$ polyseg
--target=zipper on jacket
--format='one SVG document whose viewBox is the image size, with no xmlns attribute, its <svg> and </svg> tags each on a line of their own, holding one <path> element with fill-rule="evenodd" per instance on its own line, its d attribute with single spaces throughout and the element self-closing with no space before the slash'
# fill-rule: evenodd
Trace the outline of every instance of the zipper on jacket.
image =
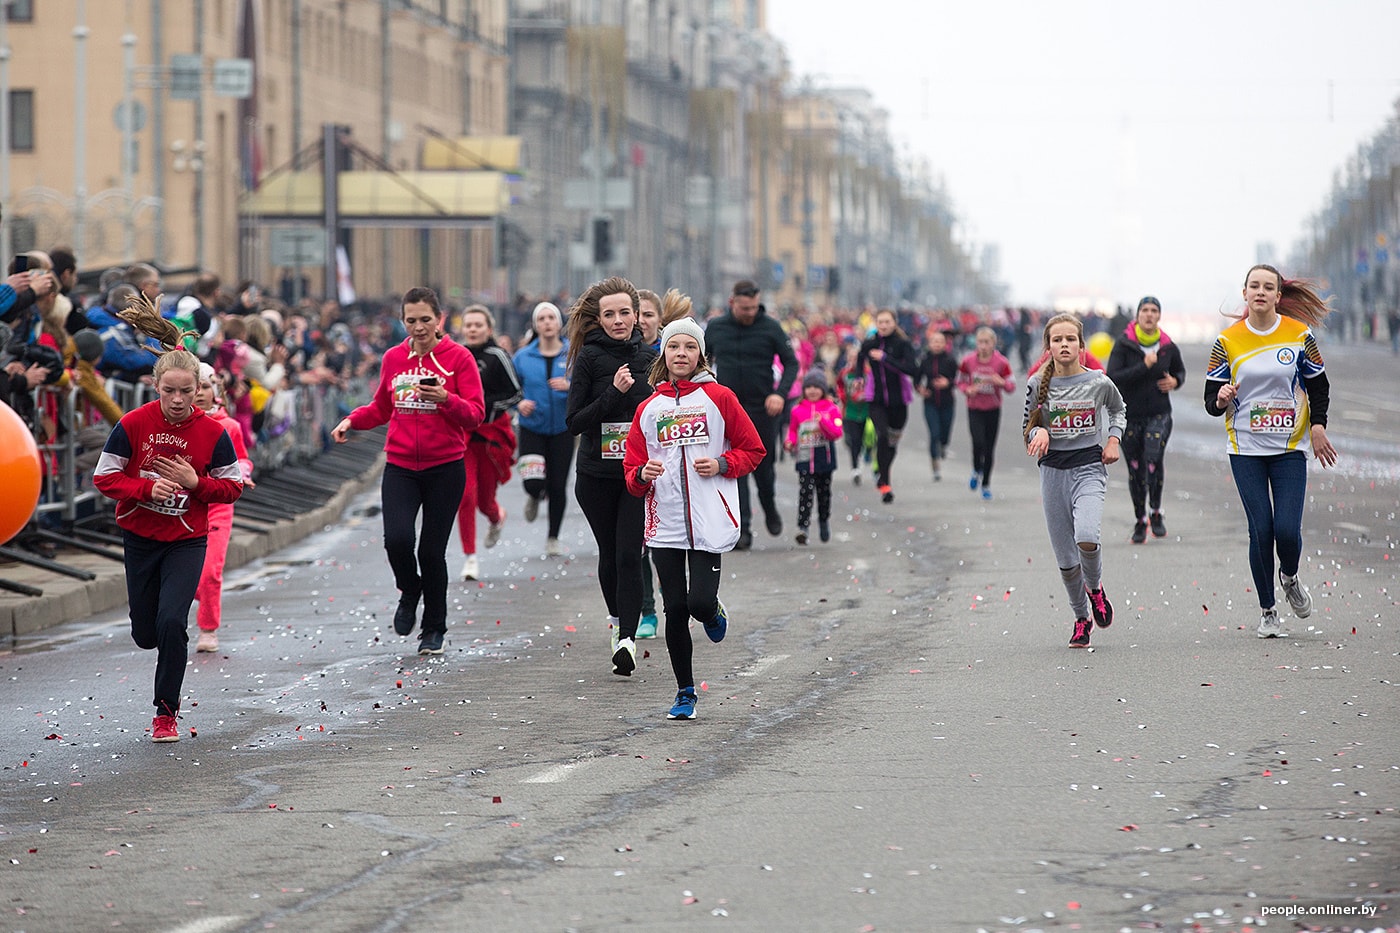
<svg viewBox="0 0 1400 933">
<path fill-rule="evenodd" d="M 685 450 L 687 445 L 679 445 L 682 459 L 681 470 L 681 480 L 683 499 L 685 510 L 685 521 L 689 548 L 693 550 L 695 546 L 690 504 L 690 493 L 688 485 L 688 474 Z M 673 382 L 675 393 L 676 408 L 680 408 L 680 391 L 678 382 Z"/>
</svg>

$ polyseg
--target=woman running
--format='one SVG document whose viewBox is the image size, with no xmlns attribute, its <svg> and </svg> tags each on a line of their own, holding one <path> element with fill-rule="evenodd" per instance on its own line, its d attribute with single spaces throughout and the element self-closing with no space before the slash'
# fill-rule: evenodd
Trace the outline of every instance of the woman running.
<svg viewBox="0 0 1400 933">
<path fill-rule="evenodd" d="M 385 547 L 400 596 L 393 623 L 396 634 L 407 637 L 415 629 L 420 601 L 424 604 L 418 654 L 441 654 L 447 625 L 447 544 L 466 481 L 464 460 L 468 434 L 480 424 L 485 410 L 479 372 L 471 353 L 444 334 L 445 316 L 434 290 L 417 286 L 404 293 L 400 313 L 409 337 L 383 354 L 378 386 L 371 402 L 352 411 L 331 433 L 337 443 L 347 442 L 349 430 L 366 430 L 387 423 L 386 462 L 381 483 Z M 416 525 L 420 510 L 424 519 L 415 554 Z"/>
<path fill-rule="evenodd" d="M 690 302 L 673 292 L 678 301 L 671 308 L 663 307 L 662 354 L 649 374 L 656 391 L 637 410 L 629 429 L 625 465 L 627 489 L 645 502 L 646 532 L 663 597 L 666 643 L 677 685 L 677 693 L 667 719 L 695 720 L 697 698 L 692 664 L 693 646 L 688 625 L 692 617 L 700 620 L 710 641 L 719 642 L 725 637 L 729 617 L 718 596 L 721 573 L 721 554 L 734 548 L 741 528 L 737 515 L 737 477 L 755 469 L 766 453 L 763 441 L 732 390 L 717 383 L 705 363 L 705 334 L 690 316 L 671 317 L 688 314 Z"/>
<path fill-rule="evenodd" d="M 643 512 L 640 500 L 628 492 L 622 466 L 634 411 L 651 394 L 647 380 L 655 355 L 645 343 L 638 323 L 639 295 L 631 282 L 618 276 L 590 285 L 571 310 L 568 323 L 569 355 L 572 372 L 567 415 L 568 428 L 581 439 L 576 465 L 575 495 L 594 535 L 599 550 L 598 577 L 609 615 L 613 673 L 629 677 L 636 666 L 635 642 L 641 607 L 641 560 L 643 544 Z"/>
<path fill-rule="evenodd" d="M 1185 380 L 1185 368 L 1179 348 L 1160 328 L 1161 306 L 1156 298 L 1148 296 L 1138 302 L 1135 319 L 1116 340 L 1107 364 L 1106 374 L 1115 383 L 1127 404 L 1128 418 L 1121 449 L 1129 471 L 1129 490 L 1136 519 L 1131 541 L 1136 544 L 1145 543 L 1149 522 L 1154 537 L 1165 537 L 1166 531 L 1161 507 L 1164 481 L 1163 461 L 1166 445 L 1172 431 L 1172 409 L 1170 396 Z"/>
<path fill-rule="evenodd" d="M 876 333 L 864 341 L 857 356 L 856 371 L 868 374 L 867 396 L 870 401 L 868 416 L 875 428 L 877 440 L 876 458 L 878 471 L 877 486 L 884 503 L 891 503 L 894 499 L 891 482 L 892 466 L 907 419 L 909 398 L 905 388 L 912 388 L 909 379 L 917 372 L 917 362 L 912 344 L 898 326 L 894 312 L 888 309 L 881 309 L 875 317 Z"/>
<path fill-rule="evenodd" d="M 929 436 L 929 449 L 933 479 L 937 481 L 941 480 L 941 463 L 945 456 L 950 438 L 956 406 L 955 384 L 958 376 L 958 363 L 948 349 L 947 338 L 943 331 L 933 326 L 928 329 L 926 350 L 920 361 L 915 384 L 924 401 L 923 410 Z"/>
<path fill-rule="evenodd" d="M 1261 610 L 1257 636 L 1270 639 L 1284 634 L 1275 605 L 1274 558 L 1277 550 L 1279 581 L 1294 615 L 1301 620 L 1312 614 L 1311 594 L 1298 578 L 1302 547 L 1302 517 L 1306 495 L 1308 450 L 1312 450 L 1324 468 L 1334 465 L 1338 456 L 1326 433 L 1330 385 L 1312 328 L 1321 324 L 1332 309 L 1307 282 L 1286 280 L 1273 266 L 1260 264 L 1249 269 L 1243 289 L 1246 311 L 1242 318 L 1219 335 L 1211 350 L 1205 384 L 1205 408 L 1213 417 L 1224 415 L 1231 470 L 1248 520 L 1250 567 Z"/>
<path fill-rule="evenodd" d="M 1115 385 L 1101 372 L 1084 368 L 1079 356 L 1083 345 L 1083 325 L 1075 315 L 1062 314 L 1052 317 L 1045 326 L 1042 342 L 1051 355 L 1038 378 L 1029 381 L 1022 430 L 1028 454 L 1039 459 L 1043 507 L 1052 546 L 1075 618 L 1069 647 L 1088 648 L 1093 624 L 1106 628 L 1113 622 L 1113 608 L 1102 586 L 1101 527 L 1109 464 L 1118 461 L 1120 440 L 1126 423 L 1124 402 Z"/>
<path fill-rule="evenodd" d="M 989 501 L 993 497 L 989 486 L 999 428 L 1003 395 L 1016 389 L 1009 361 L 996 350 L 996 333 L 990 326 L 980 326 L 975 331 L 975 350 L 967 354 L 960 363 L 957 387 L 967 398 L 967 414 L 972 446 L 972 471 L 968 487 L 975 492 L 980 486 L 982 498 Z"/>
<path fill-rule="evenodd" d="M 559 539 L 566 504 L 568 475 L 574 454 L 575 440 L 566 423 L 569 382 L 566 373 L 568 343 L 561 337 L 562 317 L 557 305 L 541 301 L 532 312 L 532 338 L 514 355 L 513 364 L 521 385 L 522 398 L 516 406 L 519 417 L 519 469 L 526 498 L 523 515 L 528 523 L 536 520 L 541 499 L 548 499 L 547 556 L 560 556 L 563 552 Z"/>
</svg>

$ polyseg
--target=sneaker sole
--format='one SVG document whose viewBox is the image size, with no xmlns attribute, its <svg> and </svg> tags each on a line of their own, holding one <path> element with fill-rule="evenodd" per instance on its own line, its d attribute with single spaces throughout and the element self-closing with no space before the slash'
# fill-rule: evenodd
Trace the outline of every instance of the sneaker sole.
<svg viewBox="0 0 1400 933">
<path fill-rule="evenodd" d="M 418 656 L 440 655 L 444 654 L 445 649 L 441 647 L 435 648 L 430 648 L 420 647 L 418 651 Z"/>
<path fill-rule="evenodd" d="M 679 715 L 672 713 L 667 713 L 667 719 L 674 721 L 693 721 L 698 717 L 693 712 L 687 715 Z"/>
<path fill-rule="evenodd" d="M 635 659 L 625 650 L 619 649 L 613 656 L 613 673 L 620 676 L 630 677 L 632 673 L 636 668 Z"/>
<path fill-rule="evenodd" d="M 180 741 L 180 737 L 178 736 L 164 737 L 152 737 L 152 743 L 162 743 L 160 744 L 172 743 Z"/>
</svg>

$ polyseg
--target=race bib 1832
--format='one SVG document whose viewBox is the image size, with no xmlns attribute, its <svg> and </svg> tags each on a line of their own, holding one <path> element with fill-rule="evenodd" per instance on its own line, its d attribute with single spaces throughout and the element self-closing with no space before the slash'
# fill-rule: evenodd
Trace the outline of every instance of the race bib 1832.
<svg viewBox="0 0 1400 933">
<path fill-rule="evenodd" d="M 664 448 L 707 443 L 710 439 L 706 410 L 702 405 L 693 407 L 677 407 L 659 416 L 657 422 L 657 436 L 659 445 Z"/>
</svg>

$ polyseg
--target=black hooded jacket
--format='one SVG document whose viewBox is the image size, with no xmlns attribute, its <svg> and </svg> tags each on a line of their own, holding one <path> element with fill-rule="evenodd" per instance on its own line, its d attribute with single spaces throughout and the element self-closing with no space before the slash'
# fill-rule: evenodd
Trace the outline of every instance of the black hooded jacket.
<svg viewBox="0 0 1400 933">
<path fill-rule="evenodd" d="M 653 394 L 648 380 L 650 368 L 657 355 L 643 342 L 640 329 L 634 329 L 628 340 L 620 341 L 609 336 L 600 327 L 588 332 L 573 363 L 567 409 L 566 422 L 570 432 L 581 437 L 576 466 L 578 474 L 623 480 L 623 463 L 620 450 L 615 457 L 604 458 L 602 454 L 602 424 L 609 422 L 631 424 L 637 406 Z M 634 381 L 628 393 L 620 392 L 613 383 L 616 372 L 624 364 L 628 366 Z"/>
</svg>

